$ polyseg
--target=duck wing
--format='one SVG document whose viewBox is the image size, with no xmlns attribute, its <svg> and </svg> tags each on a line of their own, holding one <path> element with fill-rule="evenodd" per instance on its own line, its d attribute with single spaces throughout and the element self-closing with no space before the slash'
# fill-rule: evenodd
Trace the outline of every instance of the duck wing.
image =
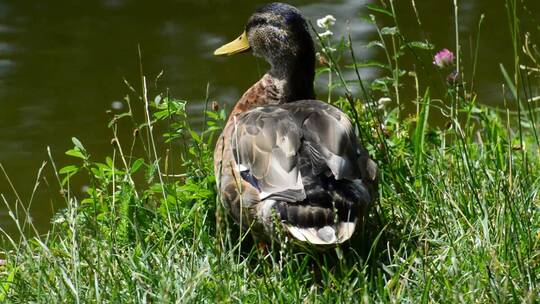
<svg viewBox="0 0 540 304">
<path fill-rule="evenodd" d="M 282 105 L 283 109 L 287 110 L 294 118 L 295 122 L 299 124 L 302 131 L 303 140 L 310 163 L 314 175 L 318 175 L 329 169 L 336 180 L 346 179 L 351 180 L 357 179 L 362 177 L 358 162 L 359 157 L 367 157 L 367 153 L 362 148 L 353 130 L 352 124 L 345 113 L 335 107 L 323 102 L 315 100 L 304 100 Z"/>
<path fill-rule="evenodd" d="M 238 120 L 234 122 L 234 128 L 231 139 L 233 152 L 239 170 L 244 180 L 248 181 L 252 185 L 260 191 L 260 200 L 271 199 L 291 202 L 302 201 L 306 197 L 298 165 L 298 152 L 301 146 L 302 132 L 294 118 L 288 111 L 277 106 L 270 106 L 257 108 L 239 116 Z"/>
<path fill-rule="evenodd" d="M 259 196 L 262 206 L 270 206 L 279 214 L 284 225 L 294 238 L 316 244 L 330 244 L 344 241 L 350 238 L 357 222 L 374 198 L 377 185 L 377 167 L 359 143 L 349 119 L 342 111 L 328 104 L 314 100 L 305 100 L 284 104 L 256 108 L 239 116 L 234 122 L 235 126 L 231 140 L 234 157 L 242 177 L 259 191 Z M 262 212 L 263 216 L 269 212 Z"/>
</svg>

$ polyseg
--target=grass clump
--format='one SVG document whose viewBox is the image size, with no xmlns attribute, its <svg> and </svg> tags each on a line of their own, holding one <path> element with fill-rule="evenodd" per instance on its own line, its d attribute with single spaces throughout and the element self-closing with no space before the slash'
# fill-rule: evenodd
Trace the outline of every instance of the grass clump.
<svg viewBox="0 0 540 304">
<path fill-rule="evenodd" d="M 540 251 L 540 146 L 538 140 L 538 100 L 527 94 L 532 88 L 524 85 L 539 80 L 540 54 L 530 47 L 516 48 L 516 66 L 504 76 L 519 111 L 501 110 L 479 105 L 472 87 L 464 79 L 468 69 L 459 62 L 459 36 L 455 70 L 432 73 L 457 72 L 458 77 L 445 81 L 446 91 L 442 98 L 435 98 L 419 71 L 407 68 L 403 58 L 411 56 L 417 60 L 434 55 L 434 47 L 427 41 L 410 41 L 400 33 L 391 0 L 384 6 L 370 6 L 374 14 L 370 19 L 377 29 L 380 39 L 367 46 L 381 48 L 386 55 L 387 62 L 362 62 L 356 59 L 350 38 L 336 43 L 329 37 L 319 37 L 321 45 L 319 75 L 330 73 L 328 100 L 346 110 L 354 121 L 358 134 L 381 169 L 379 201 L 372 209 L 368 223 L 352 244 L 324 253 L 299 251 L 289 246 L 260 250 L 230 222 L 216 198 L 212 164 L 212 144 L 226 117 L 225 110 L 206 110 L 206 126 L 203 132 L 195 132 L 186 119 L 185 102 L 160 94 L 150 102 L 144 76 L 135 109 L 129 98 L 125 101 L 130 111 L 114 117 L 110 125 L 113 136 L 112 154 L 103 162 L 94 161 L 82 143 L 74 139 L 74 147 L 66 153 L 79 161 L 58 170 L 52 157 L 49 164 L 54 171 L 67 207 L 54 218 L 52 230 L 46 235 L 23 233 L 19 241 L 4 235 L 4 266 L 0 266 L 0 302 L 156 302 L 160 303 L 177 302 L 409 302 L 413 303 L 498 302 L 534 303 L 539 301 Z M 361 77 L 360 68 L 380 67 L 382 76 L 368 83 Z M 72 184 L 82 178 L 89 185 L 84 198 L 73 194 Z M 11 213 L 22 232 L 27 232 L 26 209 Z M 448 123 L 443 126 L 429 126 L 429 116 L 441 113 Z M 407 116 L 402 109 L 406 102 L 415 102 L 417 111 Z M 120 138 L 117 131 L 125 126 L 134 130 L 132 137 Z M 389 16 L 394 23 L 387 27 L 378 27 L 380 16 Z M 403 91 L 405 86 L 415 87 L 415 97 L 409 101 Z M 516 4 L 509 0 L 507 4 L 511 21 Z M 515 43 L 519 43 L 519 28 L 513 28 Z M 522 73 L 521 65 L 529 67 L 526 74 Z"/>
</svg>

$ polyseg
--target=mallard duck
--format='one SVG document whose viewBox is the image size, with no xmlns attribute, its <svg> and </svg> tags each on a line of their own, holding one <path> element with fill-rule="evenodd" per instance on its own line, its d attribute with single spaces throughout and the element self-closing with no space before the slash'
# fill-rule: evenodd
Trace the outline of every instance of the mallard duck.
<svg viewBox="0 0 540 304">
<path fill-rule="evenodd" d="M 235 105 L 217 142 L 214 153 L 214 167 L 220 200 L 235 220 L 244 228 L 249 228 L 256 236 L 266 240 L 278 240 L 277 236 L 285 233 L 290 239 L 305 243 L 322 246 L 343 243 L 350 238 L 365 216 L 369 206 L 377 196 L 377 165 L 371 160 L 355 134 L 350 119 L 340 109 L 321 101 L 315 100 L 314 88 L 315 60 L 314 44 L 305 19 L 299 10 L 292 6 L 281 3 L 272 3 L 259 8 L 249 19 L 244 31 L 238 38 L 216 50 L 214 55 L 233 55 L 251 50 L 255 56 L 262 58 L 270 64 L 270 70 L 243 95 Z"/>
</svg>

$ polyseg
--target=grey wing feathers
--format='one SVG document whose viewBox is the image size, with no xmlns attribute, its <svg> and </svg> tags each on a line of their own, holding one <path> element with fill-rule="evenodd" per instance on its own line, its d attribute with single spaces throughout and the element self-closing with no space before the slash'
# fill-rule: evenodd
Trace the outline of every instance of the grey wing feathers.
<svg viewBox="0 0 540 304">
<path fill-rule="evenodd" d="M 239 167 L 239 172 L 246 172 L 253 177 L 256 182 L 256 186 L 260 191 L 261 200 L 269 198 L 292 202 L 304 200 L 305 196 L 304 188 L 298 166 L 298 150 L 300 149 L 302 133 L 295 121 L 286 110 L 275 107 L 256 108 L 238 117 L 232 136 L 233 153 Z"/>
<path fill-rule="evenodd" d="M 290 202 L 303 200 L 305 196 L 299 165 L 299 151 L 302 147 L 308 152 L 312 174 L 317 175 L 329 170 L 336 180 L 343 179 L 353 180 L 360 178 L 360 174 L 357 160 L 361 151 L 358 145 L 349 120 L 340 110 L 322 102 L 314 100 L 306 100 L 275 106 L 260 107 L 241 115 L 235 123 L 232 140 L 233 152 L 241 171 L 246 170 L 257 180 L 257 186 L 261 192 L 261 200 L 271 197 L 283 199 Z"/>
<path fill-rule="evenodd" d="M 350 238 L 355 229 L 357 222 L 377 193 L 377 167 L 359 143 L 350 121 L 346 115 L 337 108 L 316 100 L 305 100 L 280 105 L 260 107 L 239 115 L 235 121 L 231 141 L 232 152 L 242 178 L 258 191 L 261 210 L 260 214 L 264 223 L 272 223 L 267 218 L 266 206 L 276 209 L 284 226 L 294 238 L 314 244 L 325 244 L 340 243 Z"/>
<path fill-rule="evenodd" d="M 336 180 L 345 179 L 353 180 L 360 177 L 357 162 L 358 157 L 362 152 L 353 131 L 351 122 L 343 112 L 332 106 L 319 101 L 311 100 L 306 100 L 284 105 L 283 107 L 289 110 L 296 120 L 302 123 L 303 136 L 305 141 L 305 147 L 310 150 L 312 164 L 312 168 L 316 171 L 322 168 L 328 168 L 334 176 Z M 314 172 L 314 174 L 319 174 L 319 172 Z"/>
</svg>

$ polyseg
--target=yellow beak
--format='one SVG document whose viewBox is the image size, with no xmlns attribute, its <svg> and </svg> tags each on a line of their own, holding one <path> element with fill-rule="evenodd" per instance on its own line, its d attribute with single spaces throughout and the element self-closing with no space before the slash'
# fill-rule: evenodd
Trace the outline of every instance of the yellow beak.
<svg viewBox="0 0 540 304">
<path fill-rule="evenodd" d="M 250 47 L 247 36 L 246 32 L 244 31 L 239 37 L 231 42 L 224 45 L 214 51 L 214 55 L 218 56 L 223 55 L 232 55 L 244 52 L 250 49 Z"/>
</svg>

